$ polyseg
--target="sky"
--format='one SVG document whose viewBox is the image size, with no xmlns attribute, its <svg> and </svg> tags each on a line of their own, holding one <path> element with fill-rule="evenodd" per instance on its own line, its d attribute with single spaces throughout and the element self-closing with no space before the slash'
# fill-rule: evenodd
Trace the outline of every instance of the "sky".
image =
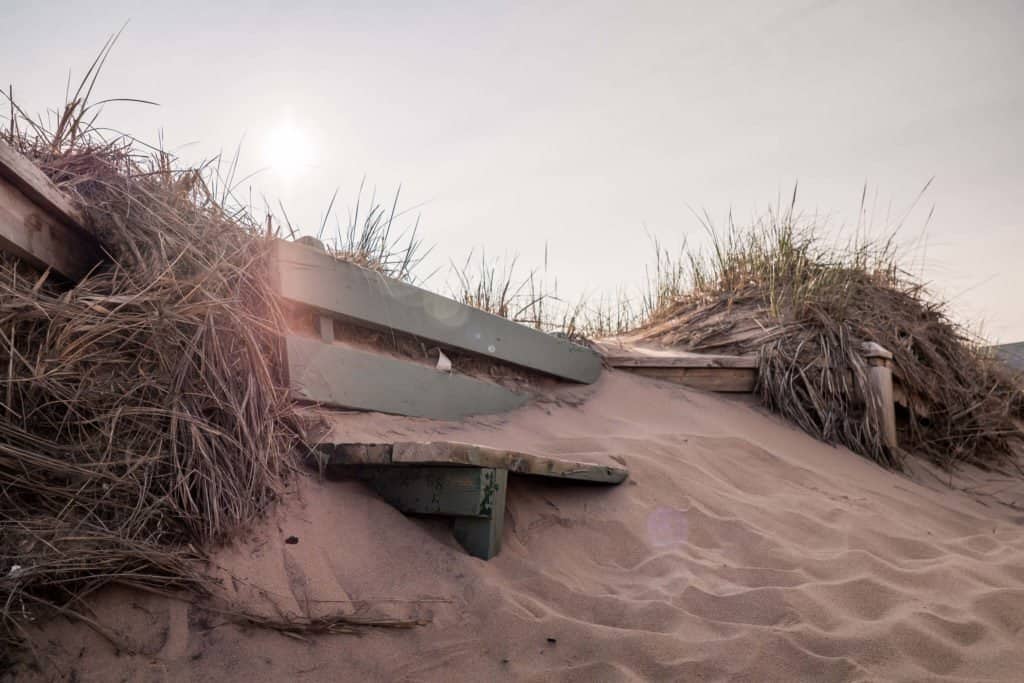
<svg viewBox="0 0 1024 683">
<path fill-rule="evenodd" d="M 11 85 L 22 108 L 38 113 L 62 103 L 68 78 L 79 79 L 109 35 L 128 23 L 102 74 L 94 98 L 141 98 L 160 106 L 113 103 L 104 108 L 100 124 L 166 145 L 188 163 L 240 149 L 239 194 L 283 203 L 292 222 L 314 235 L 335 189 L 342 222 L 363 180 L 384 199 L 400 187 L 408 223 L 419 216 L 422 238 L 433 247 L 422 270 L 442 273 L 427 284 L 443 290 L 447 266 L 483 249 L 489 258 L 516 258 L 523 269 L 544 267 L 564 298 L 637 291 L 653 258 L 652 238 L 671 249 L 706 244 L 701 212 L 722 223 L 730 213 L 741 223 L 763 213 L 798 185 L 798 208 L 821 217 L 831 234 L 846 234 L 859 223 L 862 189 L 868 187 L 867 222 L 880 233 L 901 220 L 908 263 L 969 328 L 997 342 L 1024 340 L 1024 5 L 1020 0 L 669 2 L 219 2 L 130 3 L 0 0 L 0 85 Z"/>
</svg>

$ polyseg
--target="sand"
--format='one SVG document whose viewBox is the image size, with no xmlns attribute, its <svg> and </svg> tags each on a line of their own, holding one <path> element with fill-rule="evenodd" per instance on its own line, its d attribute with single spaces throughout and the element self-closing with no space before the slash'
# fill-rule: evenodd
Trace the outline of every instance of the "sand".
<svg viewBox="0 0 1024 683">
<path fill-rule="evenodd" d="M 130 635 L 140 653 L 122 654 L 88 628 L 57 619 L 42 628 L 39 644 L 46 670 L 22 673 L 25 680 L 428 681 L 477 680 L 1022 680 L 1024 672 L 1024 514 L 1003 503 L 1024 504 L 1020 483 L 974 472 L 960 490 L 951 490 L 923 470 L 913 479 L 884 470 L 848 451 L 817 442 L 746 400 L 721 397 L 613 371 L 592 387 L 574 388 L 510 414 L 453 425 L 375 415 L 344 416 L 355 439 L 444 438 L 626 463 L 631 480 L 617 487 L 579 486 L 511 476 L 503 551 L 489 563 L 464 554 L 443 519 L 405 517 L 357 482 L 302 478 L 272 516 L 216 559 L 226 595 L 266 613 L 325 614 L 333 611 L 416 618 L 429 623 L 411 630 L 293 639 L 274 632 L 235 626 L 191 603 L 120 589 L 106 591 L 93 601 L 97 619 Z"/>
</svg>

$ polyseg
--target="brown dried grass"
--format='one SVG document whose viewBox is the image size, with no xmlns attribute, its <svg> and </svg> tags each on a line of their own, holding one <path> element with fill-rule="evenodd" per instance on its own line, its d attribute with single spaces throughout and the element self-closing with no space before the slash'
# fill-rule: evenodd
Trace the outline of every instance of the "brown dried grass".
<svg viewBox="0 0 1024 683">
<path fill-rule="evenodd" d="M 948 469 L 962 463 L 991 468 L 1016 466 L 1014 444 L 1024 437 L 1017 419 L 1024 415 L 1024 395 L 1007 369 L 992 359 L 986 345 L 951 320 L 942 304 L 930 300 L 927 289 L 901 268 L 893 234 L 879 241 L 861 237 L 844 245 L 827 244 L 813 222 L 797 215 L 794 201 L 746 229 L 731 225 L 725 233 L 710 231 L 714 240 L 709 254 L 685 253 L 677 260 L 659 252 L 659 274 L 649 295 L 649 316 L 628 338 L 705 352 L 760 355 L 758 391 L 765 405 L 821 440 L 840 444 L 885 466 L 900 470 L 907 455 L 919 456 Z M 870 340 L 894 353 L 894 376 L 907 394 L 907 408 L 900 411 L 899 449 L 885 447 L 861 345 Z"/>
<path fill-rule="evenodd" d="M 10 257 L 0 256 L 0 364 L 8 370 L 0 379 L 0 654 L 30 643 L 26 625 L 53 613 L 76 617 L 112 639 L 111 631 L 89 618 L 85 598 L 111 582 L 158 591 L 187 590 L 210 595 L 212 586 L 203 566 L 210 549 L 257 519 L 278 498 L 295 468 L 293 453 L 303 436 L 280 375 L 279 341 L 285 318 L 268 276 L 267 252 L 276 231 L 270 219 L 260 223 L 231 199 L 231 179 L 220 177 L 216 164 L 180 169 L 172 156 L 127 137 L 95 129 L 88 97 L 111 42 L 93 65 L 79 89 L 48 126 L 27 116 L 11 101 L 10 125 L 0 137 L 32 160 L 79 203 L 90 231 L 109 259 L 75 285 L 35 271 Z M 233 606 L 224 610 L 233 620 L 296 632 L 340 632 L 367 625 L 408 626 L 341 615 L 314 621 L 295 618 L 265 619 Z M 380 230 L 356 245 L 367 250 L 379 245 Z M 373 214 L 370 223 L 390 229 L 390 220 Z"/>
<path fill-rule="evenodd" d="M 54 147 L 50 141 L 24 137 L 8 139 L 81 200 L 90 227 L 112 259 L 71 289 L 45 274 L 31 274 L 9 258 L 0 263 L 0 362 L 8 369 L 0 384 L 0 570 L 2 632 L 9 638 L 21 631 L 20 620 L 52 609 L 74 610 L 81 598 L 109 582 L 203 589 L 196 562 L 205 548 L 257 518 L 278 495 L 289 473 L 297 430 L 274 360 L 281 316 L 266 273 L 266 238 L 214 200 L 199 170 L 175 171 L 167 154 L 140 159 L 124 141 L 104 146 L 80 140 L 68 148 Z"/>
</svg>

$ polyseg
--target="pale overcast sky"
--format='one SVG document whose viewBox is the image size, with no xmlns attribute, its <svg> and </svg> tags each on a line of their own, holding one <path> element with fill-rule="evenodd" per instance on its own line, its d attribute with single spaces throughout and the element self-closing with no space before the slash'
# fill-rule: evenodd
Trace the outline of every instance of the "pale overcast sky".
<svg viewBox="0 0 1024 683">
<path fill-rule="evenodd" d="M 802 208 L 829 214 L 835 227 L 854 224 L 864 182 L 877 197 L 876 226 L 907 210 L 930 177 L 936 180 L 907 223 L 907 238 L 917 236 L 932 205 L 935 211 L 927 232 L 927 278 L 970 324 L 1002 342 L 1024 337 L 1024 1 L 855 2 L 851 0 L 709 3 L 688 2 L 456 3 L 245 2 L 227 3 L 31 2 L 0 0 L 0 85 L 12 84 L 23 107 L 39 112 L 62 101 L 69 70 L 78 78 L 109 34 L 131 20 L 105 70 L 97 96 L 153 99 L 161 106 L 111 105 L 102 122 L 150 141 L 162 130 L 166 145 L 190 161 L 235 147 L 243 136 L 241 173 L 272 166 L 252 180 L 252 193 L 282 199 L 293 220 L 314 228 L 335 187 L 342 207 L 351 203 L 363 175 L 384 194 L 401 184 L 406 206 L 419 204 L 425 241 L 436 245 L 430 263 L 443 266 L 482 246 L 493 256 L 518 253 L 524 266 L 541 266 L 545 244 L 564 296 L 637 286 L 652 255 L 648 233 L 668 245 L 705 240 L 692 210 L 747 218 L 761 212 L 799 181 Z"/>
</svg>

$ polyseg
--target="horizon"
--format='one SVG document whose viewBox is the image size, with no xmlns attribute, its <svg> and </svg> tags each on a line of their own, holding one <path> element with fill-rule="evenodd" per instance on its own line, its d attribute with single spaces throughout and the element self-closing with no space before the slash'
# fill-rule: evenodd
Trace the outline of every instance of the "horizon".
<svg viewBox="0 0 1024 683">
<path fill-rule="evenodd" d="M 886 23 L 852 2 L 789 3 L 749 25 L 740 9 L 662 7 L 615 14 L 611 5 L 544 10 L 461 8 L 394 11 L 352 6 L 274 21 L 263 9 L 149 7 L 132 17 L 99 78 L 95 100 L 125 96 L 162 102 L 159 107 L 113 102 L 99 122 L 150 142 L 162 138 L 188 164 L 231 149 L 242 139 L 238 178 L 264 168 L 238 194 L 280 199 L 303 234 L 315 234 L 335 189 L 341 223 L 363 177 L 386 199 L 401 185 L 404 206 L 422 214 L 421 235 L 433 251 L 423 269 L 442 269 L 484 248 L 489 258 L 518 256 L 523 273 L 546 262 L 566 300 L 639 286 L 653 255 L 650 238 L 674 251 L 684 240 L 697 247 L 707 244 L 699 214 L 704 210 L 720 224 L 730 212 L 742 225 L 800 186 L 798 208 L 827 217 L 831 235 L 865 221 L 882 231 L 903 214 L 911 261 L 926 264 L 921 275 L 960 321 L 998 343 L 1024 340 L 1024 312 L 1014 296 L 1024 285 L 1020 268 L 1024 170 L 1014 155 L 1024 144 L 1023 44 L 1024 10 L 1007 1 L 971 7 L 965 14 L 957 3 L 885 6 Z M 0 86 L 12 85 L 16 101 L 32 114 L 60 102 L 67 81 L 80 79 L 106 39 L 128 18 L 118 2 L 62 14 L 55 23 L 43 7 L 15 7 L 9 25 L 27 27 L 0 45 Z M 868 190 L 869 217 L 858 212 L 863 188 Z M 334 74 L 338 93 L 324 86 Z M 176 50 L 152 49 L 171 40 Z"/>
</svg>

